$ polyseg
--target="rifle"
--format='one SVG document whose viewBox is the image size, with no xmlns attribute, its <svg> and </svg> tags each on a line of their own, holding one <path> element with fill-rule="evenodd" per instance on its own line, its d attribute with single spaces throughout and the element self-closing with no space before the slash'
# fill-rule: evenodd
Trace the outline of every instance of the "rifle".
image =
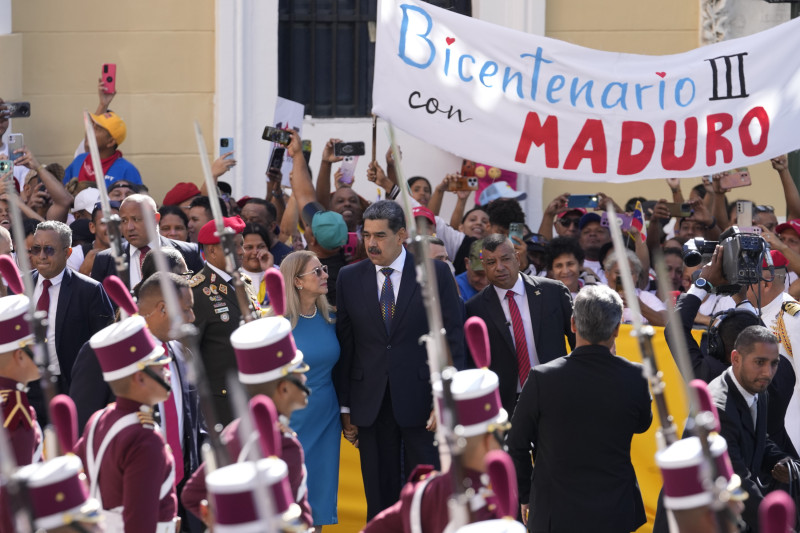
<svg viewBox="0 0 800 533">
<path fill-rule="evenodd" d="M 416 266 L 417 280 L 420 286 L 430 331 L 419 340 L 425 342 L 428 356 L 428 363 L 432 382 L 441 379 L 443 390 L 443 409 L 440 413 L 439 402 L 433 402 L 436 415 L 442 423 L 437 426 L 438 438 L 445 440 L 452 460 L 450 467 L 453 481 L 453 492 L 448 504 L 450 515 L 450 524 L 454 529 L 470 523 L 470 512 L 467 493 L 468 488 L 463 461 L 463 440 L 457 433 L 459 426 L 455 402 L 451 389 L 452 379 L 456 372 L 445 335 L 435 267 L 427 246 L 427 239 L 420 234 L 410 204 L 410 196 L 402 171 L 400 154 L 395 139 L 393 126 L 389 124 L 388 129 L 398 183 L 403 194 L 404 210 L 411 219 L 410 229 L 411 245 Z"/>
<path fill-rule="evenodd" d="M 220 242 L 226 256 L 226 271 L 232 278 L 243 321 L 248 322 L 259 317 L 247 296 L 240 270 L 241 264 L 236 248 L 235 238 L 236 234 L 232 229 L 225 227 L 222 212 L 220 208 L 216 184 L 213 179 L 205 148 L 206 144 L 198 122 L 194 121 L 195 133 L 210 204 Z"/>
<path fill-rule="evenodd" d="M 122 278 L 129 266 L 126 262 L 122 246 L 122 238 L 120 230 L 121 219 L 118 214 L 112 213 L 97 143 L 91 118 L 88 112 L 84 110 L 84 126 L 89 147 L 90 156 L 95 173 L 97 188 L 100 193 L 100 202 L 103 215 L 102 222 L 106 224 L 110 243 L 110 247 L 118 275 Z"/>
</svg>

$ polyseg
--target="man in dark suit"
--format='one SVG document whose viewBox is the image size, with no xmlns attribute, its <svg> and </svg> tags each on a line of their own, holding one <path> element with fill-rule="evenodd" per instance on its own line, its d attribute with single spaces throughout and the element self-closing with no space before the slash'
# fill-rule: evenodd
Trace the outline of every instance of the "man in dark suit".
<svg viewBox="0 0 800 533">
<path fill-rule="evenodd" d="M 128 265 L 128 270 L 118 274 L 111 249 L 105 250 L 97 254 L 91 272 L 91 277 L 101 283 L 108 275 L 118 275 L 127 286 L 132 288 L 141 281 L 141 266 L 148 251 L 157 246 L 163 247 L 168 246 L 178 249 L 183 256 L 189 269 L 198 273 L 203 267 L 203 259 L 196 244 L 176 241 L 159 236 L 160 243 L 151 242 L 148 236 L 144 216 L 155 216 L 156 228 L 160 217 L 155 202 L 151 197 L 140 194 L 135 194 L 126 198 L 120 206 L 119 214 L 121 221 L 120 230 L 126 241 L 123 245 L 123 254 Z"/>
<path fill-rule="evenodd" d="M 619 330 L 623 307 L 621 296 L 605 285 L 585 286 L 576 297 L 571 324 L 577 344 L 571 355 L 534 367 L 522 391 L 507 439 L 508 449 L 516 468 L 522 517 L 530 532 L 573 532 L 614 533 L 633 531 L 646 522 L 644 508 L 630 456 L 632 435 L 647 431 L 652 421 L 650 392 L 641 366 L 611 353 Z M 531 443 L 536 466 L 531 465 Z"/>
<path fill-rule="evenodd" d="M 50 370 L 57 378 L 57 393 L 69 390 L 72 367 L 80 349 L 91 336 L 113 322 L 113 307 L 103 287 L 97 282 L 66 267 L 71 251 L 71 230 L 66 224 L 55 221 L 45 221 L 37 225 L 30 253 L 32 258 L 34 290 L 33 296 L 37 309 L 48 313 L 47 342 Z M 29 398 L 43 424 L 49 419 L 38 382 L 30 385 Z"/>
<path fill-rule="evenodd" d="M 571 347 L 575 342 L 575 337 L 570 328 L 570 319 L 572 312 L 572 302 L 570 292 L 563 283 L 545 278 L 528 276 L 520 271 L 520 258 L 511 241 L 503 234 L 492 234 L 483 240 L 482 261 L 490 284 L 466 303 L 467 316 L 479 316 L 486 323 L 489 335 L 492 358 L 490 368 L 500 378 L 500 393 L 504 409 L 512 415 L 519 395 L 531 368 L 567 354 L 565 335 Z M 514 296 L 509 300 L 509 292 Z"/>
<path fill-rule="evenodd" d="M 768 416 L 768 397 L 767 390 L 774 376 L 781 358 L 779 351 L 779 339 L 764 326 L 750 326 L 743 330 L 737 338 L 731 357 L 731 366 L 708 385 L 719 414 L 722 434 L 727 443 L 729 456 L 734 470 L 741 478 L 743 487 L 749 494 L 742 517 L 749 527 L 749 531 L 758 531 L 758 509 L 765 493 L 757 477 L 764 472 L 771 472 L 772 477 L 783 483 L 788 483 L 788 469 L 785 462 L 789 460 L 788 454 L 783 451 L 772 441 L 767 432 Z"/>
<path fill-rule="evenodd" d="M 369 259 L 343 268 L 337 281 L 337 334 L 341 347 L 337 387 L 345 436 L 353 443 L 358 442 L 367 503 L 367 520 L 398 500 L 402 484 L 418 464 L 438 464 L 437 449 L 432 445 L 436 419 L 433 415 L 430 376 L 425 345 L 419 345 L 419 338 L 430 331 L 420 291 L 416 278 L 414 260 L 403 246 L 407 234 L 404 213 L 397 203 L 379 200 L 365 211 L 362 235 Z M 449 348 L 456 368 L 464 368 L 463 336 L 458 295 L 453 276 L 444 262 L 434 261 L 437 276 L 438 290 Z"/>
<path fill-rule="evenodd" d="M 164 274 L 159 272 L 149 277 L 140 287 L 138 304 L 140 313 L 145 319 L 152 335 L 163 344 L 173 360 L 169 364 L 173 391 L 180 391 L 180 395 L 171 395 L 167 402 L 174 401 L 178 432 L 173 433 L 169 425 L 168 410 L 164 408 L 166 402 L 159 404 L 159 420 L 162 427 L 166 426 L 167 442 L 171 447 L 176 460 L 176 483 L 179 496 L 185 482 L 200 465 L 200 448 L 205 437 L 205 429 L 195 385 L 188 381 L 183 345 L 170 336 L 171 324 L 159 280 Z M 101 368 L 94 351 L 88 341 L 81 350 L 75 363 L 70 394 L 77 408 L 80 434 L 91 415 L 115 400 L 115 396 L 104 380 Z M 184 323 L 194 322 L 193 297 L 186 278 L 169 272 L 168 277 L 178 293 Z M 179 503 L 179 514 L 189 526 L 188 531 L 203 531 L 202 524 L 193 515 L 185 513 Z"/>
</svg>

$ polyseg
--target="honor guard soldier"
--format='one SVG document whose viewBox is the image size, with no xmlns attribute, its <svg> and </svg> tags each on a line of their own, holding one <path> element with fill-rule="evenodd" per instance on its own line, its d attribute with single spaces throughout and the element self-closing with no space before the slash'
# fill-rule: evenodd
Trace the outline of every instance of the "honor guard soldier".
<svg viewBox="0 0 800 533">
<path fill-rule="evenodd" d="M 466 441 L 461 454 L 462 465 L 474 494 L 468 502 L 473 519 L 478 521 L 502 518 L 503 514 L 492 500 L 495 496 L 489 487 L 486 472 L 486 457 L 491 451 L 500 449 L 501 433 L 509 428 L 508 414 L 502 406 L 499 390 L 499 380 L 496 374 L 488 369 L 489 363 L 488 353 L 482 356 L 477 355 L 474 345 L 470 343 L 476 363 L 483 367 L 457 372 L 453 378 L 450 387 L 455 404 L 458 422 L 463 428 L 462 436 Z M 449 529 L 449 516 L 448 503 L 453 491 L 454 482 L 449 472 L 435 473 L 431 467 L 420 466 L 414 472 L 409 483 L 402 489 L 399 501 L 380 513 L 368 523 L 363 531 L 369 533 L 405 532 L 440 533 Z M 433 383 L 434 398 L 439 404 L 439 414 L 445 409 L 442 381 Z M 495 531 L 492 529 L 481 529 L 481 531 Z M 516 495 L 512 505 L 516 507 Z"/>
<path fill-rule="evenodd" d="M 202 247 L 206 262 L 202 270 L 193 276 L 190 281 L 194 298 L 195 325 L 198 330 L 200 348 L 218 419 L 223 424 L 228 424 L 234 417 L 228 400 L 225 380 L 228 373 L 236 368 L 236 359 L 230 343 L 230 337 L 234 330 L 239 327 L 242 317 L 231 275 L 226 272 L 226 256 L 216 232 L 216 223 L 212 220 L 204 225 L 198 232 L 197 240 Z M 243 237 L 240 235 L 246 225 L 239 216 L 224 218 L 224 225 L 236 232 L 235 239 L 237 254 L 242 254 Z M 242 276 L 248 299 L 256 310 L 260 311 L 257 295 L 252 287 L 252 283 L 247 276 Z"/>
<path fill-rule="evenodd" d="M 51 533 L 98 533 L 104 531 L 110 532 L 115 530 L 102 528 L 99 501 L 89 497 L 82 462 L 77 456 L 70 454 L 65 456 L 56 457 L 46 462 L 29 465 L 19 470 L 15 475 L 26 487 L 36 530 Z"/>
<path fill-rule="evenodd" d="M 272 400 L 279 415 L 281 458 L 287 465 L 292 498 L 300 507 L 302 514 L 300 520 L 308 526 L 313 524 L 310 507 L 307 500 L 306 475 L 302 446 L 289 426 L 291 413 L 306 406 L 310 391 L 305 384 L 308 367 L 303 361 L 303 353 L 296 349 L 289 321 L 282 317 L 266 317 L 248 323 L 238 328 L 229 339 L 235 351 L 239 378 L 251 396 L 263 394 Z M 182 500 L 186 508 L 200 516 L 199 502 L 206 496 L 202 468 L 199 468 L 186 485 L 182 494 Z M 233 461 L 245 454 L 238 452 L 247 445 L 230 441 L 227 445 Z M 223 438 L 237 438 L 235 429 L 238 423 L 237 419 L 223 431 Z"/>
<path fill-rule="evenodd" d="M 29 310 L 29 299 L 23 295 L 13 295 L 0 298 L 0 401 L 2 405 L 3 424 L 7 432 L 14 451 L 16 464 L 20 466 L 27 465 L 40 458 L 41 431 L 37 422 L 34 409 L 30 406 L 26 392 L 28 383 L 40 378 L 40 372 L 33 358 L 32 347 L 33 337 L 26 316 Z"/>
<path fill-rule="evenodd" d="M 105 517 L 107 530 L 131 533 L 174 533 L 177 508 L 174 459 L 153 419 L 153 406 L 168 399 L 170 391 L 169 357 L 149 332 L 144 318 L 137 315 L 103 329 L 89 340 L 96 354 L 106 381 L 116 396 L 116 402 L 91 416 L 81 439 L 76 444 L 76 452 L 85 465 L 90 487 L 90 495 L 99 501 Z"/>
</svg>

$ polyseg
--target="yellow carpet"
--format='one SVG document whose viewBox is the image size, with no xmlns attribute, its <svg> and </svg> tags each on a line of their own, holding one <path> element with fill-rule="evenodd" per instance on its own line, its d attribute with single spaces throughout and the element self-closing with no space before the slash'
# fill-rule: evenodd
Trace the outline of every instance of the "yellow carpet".
<svg viewBox="0 0 800 533">
<path fill-rule="evenodd" d="M 338 525 L 324 527 L 324 533 L 357 533 L 364 526 L 366 514 L 366 504 L 360 469 L 358 451 L 346 440 L 342 439 L 341 448 L 340 476 L 338 498 Z M 632 443 L 632 459 L 642 493 L 647 514 L 648 522 L 637 531 L 641 533 L 651 532 L 655 514 L 657 498 L 662 485 L 660 473 L 653 457 L 657 449 L 656 432 L 660 425 L 654 405 L 654 421 L 648 433 L 635 436 Z M 670 413 L 678 427 L 679 435 L 683 428 L 688 411 L 688 401 L 678 370 L 667 347 L 662 328 L 656 328 L 656 334 L 653 341 L 656 358 L 666 384 L 665 396 Z M 641 362 L 637 341 L 630 337 L 631 326 L 623 325 L 617 343 L 617 353 L 633 361 Z M 700 332 L 696 331 L 695 335 L 699 342 Z"/>
</svg>

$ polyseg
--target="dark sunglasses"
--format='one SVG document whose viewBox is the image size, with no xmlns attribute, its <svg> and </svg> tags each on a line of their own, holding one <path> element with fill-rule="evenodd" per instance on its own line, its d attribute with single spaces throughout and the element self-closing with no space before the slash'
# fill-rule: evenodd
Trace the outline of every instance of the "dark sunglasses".
<svg viewBox="0 0 800 533">
<path fill-rule="evenodd" d="M 566 227 L 574 226 L 578 226 L 580 221 L 580 217 L 563 217 L 559 219 L 558 219 L 560 224 Z"/>
<path fill-rule="evenodd" d="M 327 274 L 328 273 L 328 269 L 327 265 L 322 265 L 320 266 L 315 268 L 306 273 L 298 274 L 297 277 L 302 277 L 312 273 L 316 275 L 317 277 L 321 277 L 323 273 Z"/>
<path fill-rule="evenodd" d="M 35 245 L 29 249 L 29 253 L 33 256 L 38 256 L 44 251 L 45 256 L 49 257 L 53 257 L 57 251 L 54 247 L 47 245 L 45 246 Z"/>
</svg>

